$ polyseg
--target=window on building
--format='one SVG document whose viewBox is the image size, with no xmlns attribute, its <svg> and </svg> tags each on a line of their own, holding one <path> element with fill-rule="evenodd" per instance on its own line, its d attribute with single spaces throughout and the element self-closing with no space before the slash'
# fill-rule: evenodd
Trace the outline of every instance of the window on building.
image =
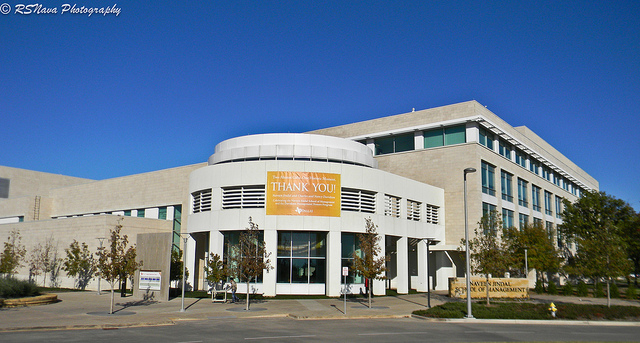
<svg viewBox="0 0 640 343">
<path fill-rule="evenodd" d="M 506 209 L 502 209 L 503 228 L 510 228 L 514 227 L 514 212 L 510 210 Z"/>
<path fill-rule="evenodd" d="M 563 188 L 564 190 L 569 191 L 569 189 L 570 181 L 565 178 L 562 179 Z"/>
<path fill-rule="evenodd" d="M 526 168 L 526 163 L 527 155 L 522 151 L 518 149 L 515 150 L 516 163 L 524 168 Z"/>
<path fill-rule="evenodd" d="M 503 170 L 501 172 L 501 183 L 502 195 L 502 199 L 511 202 L 513 202 L 512 181 L 513 175 Z"/>
<path fill-rule="evenodd" d="M 167 216 L 167 207 L 165 206 L 163 207 L 159 207 L 158 215 L 158 219 L 165 220 L 166 220 Z"/>
<path fill-rule="evenodd" d="M 501 139 L 499 141 L 499 154 L 510 160 L 511 158 L 511 150 L 512 148 L 510 144 L 505 141 Z"/>
<path fill-rule="evenodd" d="M 400 216 L 400 198 L 391 195 L 385 194 L 385 208 L 384 213 L 386 216 L 390 216 L 399 218 Z"/>
<path fill-rule="evenodd" d="M 173 222 L 173 230 L 172 249 L 177 252 L 180 248 L 180 243 L 181 239 L 180 235 L 181 231 L 181 221 L 182 205 L 174 205 Z"/>
<path fill-rule="evenodd" d="M 533 225 L 537 227 L 542 227 L 543 223 L 543 220 L 540 218 L 538 218 L 534 217 L 533 220 Z"/>
<path fill-rule="evenodd" d="M 482 189 L 483 193 L 495 196 L 495 167 L 483 161 L 482 161 L 481 165 L 482 181 Z"/>
<path fill-rule="evenodd" d="M 486 221 L 486 225 L 484 225 L 483 230 L 483 235 L 493 235 L 497 234 L 497 219 L 496 215 L 497 213 L 495 205 L 489 204 L 484 202 L 482 203 L 483 217 L 483 221 Z"/>
<path fill-rule="evenodd" d="M 234 256 L 229 256 L 230 253 L 238 253 L 238 250 L 228 248 L 233 247 L 240 247 L 240 235 L 242 231 L 223 231 L 223 263 L 228 266 L 230 262 L 229 258 Z M 264 242 L 264 231 L 260 230 L 258 233 L 258 242 Z M 257 283 L 262 283 L 263 277 L 261 273 L 259 277 L 252 279 Z M 257 257 L 257 250 L 256 255 Z"/>
<path fill-rule="evenodd" d="M 533 210 L 540 212 L 541 210 L 541 205 L 540 194 L 541 188 L 535 185 L 532 185 L 532 206 Z"/>
<path fill-rule="evenodd" d="M 325 283 L 326 277 L 326 232 L 321 232 L 278 231 L 278 243 L 276 273 L 278 283 Z"/>
<path fill-rule="evenodd" d="M 493 134 L 489 132 L 489 131 L 482 127 L 480 127 L 479 130 L 479 140 L 480 144 L 481 144 L 492 150 L 493 150 L 493 144 L 494 138 Z"/>
<path fill-rule="evenodd" d="M 530 158 L 529 169 L 532 172 L 537 175 L 539 174 L 540 164 L 540 163 L 532 158 Z"/>
<path fill-rule="evenodd" d="M 556 186 L 560 186 L 560 178 L 558 174 L 557 173 L 553 173 L 553 182 Z"/>
<path fill-rule="evenodd" d="M 407 201 L 407 219 L 410 220 L 416 221 L 420 221 L 421 205 L 421 203 L 416 201 L 408 200 Z"/>
<path fill-rule="evenodd" d="M 546 221 L 545 224 L 545 228 L 547 232 L 547 234 L 551 241 L 553 242 L 554 234 L 554 230 L 553 226 L 554 226 L 552 222 L 548 221 Z"/>
<path fill-rule="evenodd" d="M 434 205 L 428 204 L 427 203 L 426 210 L 426 222 L 429 223 L 434 224 L 438 224 L 439 222 L 439 207 Z"/>
<path fill-rule="evenodd" d="M 529 216 L 524 214 L 519 214 L 519 228 L 521 231 L 528 225 L 529 221 Z"/>
<path fill-rule="evenodd" d="M 543 166 L 542 169 L 542 177 L 548 181 L 550 181 L 550 171 L 547 167 Z"/>
<path fill-rule="evenodd" d="M 553 213 L 552 204 L 552 195 L 550 192 L 546 191 L 544 193 L 545 210 L 545 214 L 550 215 L 554 214 Z"/>
<path fill-rule="evenodd" d="M 362 253 L 359 242 L 354 233 L 347 233 L 343 232 L 341 236 L 342 263 L 342 267 L 347 267 L 352 268 L 353 266 L 354 254 L 361 257 Z M 364 283 L 364 278 L 361 276 L 350 272 L 346 279 L 347 284 L 360 284 Z"/>
<path fill-rule="evenodd" d="M 124 216 L 131 216 L 132 214 L 132 210 L 125 210 L 124 212 Z"/>
<path fill-rule="evenodd" d="M 0 178 L 0 198 L 9 198 L 10 180 L 11 179 L 5 178 Z"/>
<path fill-rule="evenodd" d="M 518 181 L 518 204 L 521 206 L 528 207 L 527 190 L 527 182 L 519 178 Z"/>
<path fill-rule="evenodd" d="M 460 125 L 456 126 L 446 127 L 428 130 L 423 132 L 424 144 L 424 148 L 430 148 L 448 145 L 458 144 L 466 142 L 466 129 L 464 125 Z"/>
<path fill-rule="evenodd" d="M 375 213 L 375 209 L 376 205 L 375 199 L 376 193 L 371 191 L 356 189 L 342 188 L 341 193 L 341 209 L 344 211 L 349 211 L 371 213 Z"/>
<path fill-rule="evenodd" d="M 238 186 L 222 188 L 222 208 L 225 209 L 258 208 L 265 208 L 265 185 L 248 185 L 246 186 Z"/>
<path fill-rule="evenodd" d="M 555 197 L 556 216 L 557 218 L 561 218 L 563 202 L 562 203 L 562 198 L 558 196 Z"/>
<path fill-rule="evenodd" d="M 211 188 L 202 190 L 192 193 L 193 209 L 193 213 L 198 213 L 207 211 L 211 211 L 212 199 L 212 189 Z"/>
<path fill-rule="evenodd" d="M 414 133 L 408 133 L 410 134 L 405 134 L 381 138 L 377 138 L 374 140 L 375 148 L 376 155 L 386 154 L 398 152 L 414 150 L 415 148 Z"/>
<path fill-rule="evenodd" d="M 137 212 L 137 217 L 139 217 L 144 218 L 145 216 L 145 209 L 138 209 Z"/>
</svg>

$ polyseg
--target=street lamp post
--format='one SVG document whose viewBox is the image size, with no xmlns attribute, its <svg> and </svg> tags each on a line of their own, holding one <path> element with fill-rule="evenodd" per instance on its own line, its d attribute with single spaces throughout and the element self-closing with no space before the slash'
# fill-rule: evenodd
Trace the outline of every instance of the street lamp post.
<svg viewBox="0 0 640 343">
<path fill-rule="evenodd" d="M 180 312 L 186 312 L 184 304 L 185 290 L 186 268 L 186 264 L 187 242 L 190 235 L 188 234 L 181 234 L 184 243 L 183 254 L 183 260 L 182 281 L 182 285 L 181 308 Z"/>
<path fill-rule="evenodd" d="M 476 172 L 476 168 L 465 168 L 464 171 L 464 205 L 465 227 L 465 244 L 466 266 L 466 285 L 467 307 L 467 314 L 466 318 L 474 318 L 472 314 L 471 302 L 470 287 L 470 279 L 471 275 L 470 270 L 470 259 L 469 244 L 468 221 L 467 198 L 467 174 Z"/>
<path fill-rule="evenodd" d="M 439 241 L 432 239 L 434 238 L 426 238 L 422 239 L 426 242 L 426 251 L 427 255 L 426 262 L 426 267 L 427 289 L 427 304 L 428 308 L 431 308 L 430 299 L 431 292 L 430 291 L 430 268 L 429 264 L 430 258 L 430 248 L 431 242 L 437 242 Z"/>
<path fill-rule="evenodd" d="M 101 295 L 101 278 L 102 277 L 98 276 L 98 295 Z M 100 250 L 101 250 L 103 246 L 103 241 L 107 238 L 103 237 L 98 237 L 100 238 L 96 238 L 99 240 Z"/>
<path fill-rule="evenodd" d="M 528 278 L 528 258 L 527 254 L 528 248 L 526 247 L 524 248 L 525 266 L 525 278 L 529 279 Z"/>
</svg>

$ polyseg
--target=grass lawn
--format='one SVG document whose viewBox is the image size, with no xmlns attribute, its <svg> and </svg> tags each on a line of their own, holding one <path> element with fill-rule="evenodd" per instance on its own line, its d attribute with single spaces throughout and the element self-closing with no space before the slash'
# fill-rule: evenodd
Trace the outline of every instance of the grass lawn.
<svg viewBox="0 0 640 343">
<path fill-rule="evenodd" d="M 543 319 L 545 320 L 554 319 L 551 315 L 549 309 L 549 304 L 518 302 L 495 302 L 488 306 L 483 302 L 477 302 L 472 304 L 472 312 L 474 317 L 480 319 Z M 640 307 L 630 306 L 614 306 L 608 307 L 604 305 L 589 305 L 562 303 L 555 303 L 557 308 L 556 319 L 575 320 L 621 320 L 636 321 L 640 320 Z M 425 310 L 414 311 L 413 314 L 426 317 L 437 318 L 463 318 L 467 313 L 466 302 L 450 302 Z"/>
</svg>

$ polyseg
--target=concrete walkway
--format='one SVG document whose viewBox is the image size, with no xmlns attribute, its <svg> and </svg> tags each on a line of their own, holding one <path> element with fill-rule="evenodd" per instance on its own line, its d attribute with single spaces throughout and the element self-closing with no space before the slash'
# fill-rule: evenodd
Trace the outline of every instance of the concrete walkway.
<svg viewBox="0 0 640 343">
<path fill-rule="evenodd" d="M 98 294 L 94 292 L 66 292 L 57 294 L 60 301 L 54 304 L 26 307 L 0 309 L 0 331 L 99 328 L 106 328 L 136 326 L 169 325 L 186 320 L 204 320 L 238 318 L 287 317 L 298 319 L 336 319 L 409 317 L 413 311 L 427 308 L 427 299 L 425 294 L 419 294 L 379 297 L 374 298 L 372 308 L 369 309 L 365 298 L 350 299 L 346 304 L 346 315 L 344 311 L 344 303 L 342 299 L 323 299 L 259 300 L 251 303 L 250 311 L 245 311 L 245 303 L 212 303 L 211 299 L 185 299 L 186 312 L 180 312 L 182 299 L 176 298 L 166 302 L 144 301 L 130 297 L 122 298 L 116 294 L 115 303 L 115 314 L 108 315 L 110 300 L 109 293 Z M 606 303 L 606 299 L 549 296 L 545 295 L 541 296 L 533 295 L 534 300 L 545 302 Z M 451 300 L 441 294 L 432 294 L 431 305 L 435 306 Z M 640 306 L 637 301 L 627 301 L 616 299 L 613 303 Z"/>
</svg>

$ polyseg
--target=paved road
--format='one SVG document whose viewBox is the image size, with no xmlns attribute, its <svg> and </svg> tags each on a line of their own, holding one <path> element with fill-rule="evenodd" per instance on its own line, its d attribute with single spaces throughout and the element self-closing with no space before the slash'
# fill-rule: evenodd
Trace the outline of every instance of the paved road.
<svg viewBox="0 0 640 343">
<path fill-rule="evenodd" d="M 290 318 L 211 318 L 206 320 L 182 321 L 174 325 L 114 329 L 70 330 L 13 332 L 0 333 L 0 341 L 5 342 L 128 342 L 152 342 L 157 343 L 194 342 L 364 342 L 368 343 L 383 342 L 482 342 L 563 341 L 585 342 L 602 341 L 612 342 L 621 341 L 638 341 L 640 337 L 640 326 L 580 325 L 511 324 L 434 322 L 411 318 L 384 319 L 318 320 L 297 320 Z"/>
</svg>

